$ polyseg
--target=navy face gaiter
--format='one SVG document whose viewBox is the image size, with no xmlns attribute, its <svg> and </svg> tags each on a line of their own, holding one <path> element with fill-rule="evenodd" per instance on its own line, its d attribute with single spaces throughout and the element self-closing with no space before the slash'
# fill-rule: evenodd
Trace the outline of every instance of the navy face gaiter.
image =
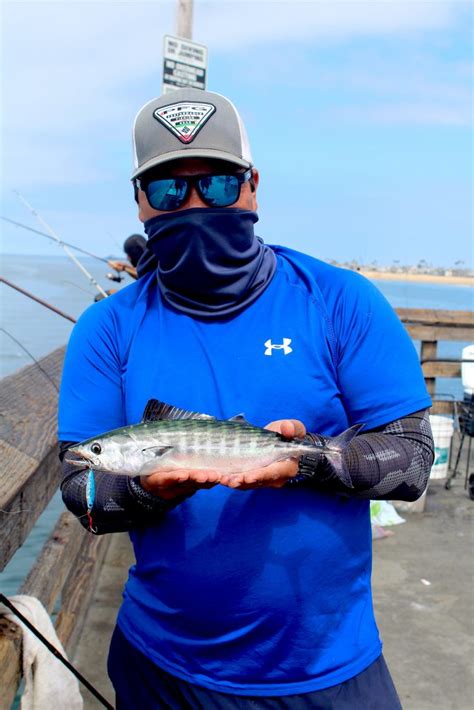
<svg viewBox="0 0 474 710">
<path fill-rule="evenodd" d="M 164 299 L 175 308 L 187 314 L 207 318 L 227 316 L 241 311 L 261 294 L 271 280 L 276 267 L 275 255 L 254 233 L 254 224 L 258 219 L 256 212 L 233 208 L 192 208 L 155 217 L 145 222 L 145 231 L 148 237 L 147 248 L 138 265 L 138 277 L 156 268 L 158 284 Z"/>
</svg>

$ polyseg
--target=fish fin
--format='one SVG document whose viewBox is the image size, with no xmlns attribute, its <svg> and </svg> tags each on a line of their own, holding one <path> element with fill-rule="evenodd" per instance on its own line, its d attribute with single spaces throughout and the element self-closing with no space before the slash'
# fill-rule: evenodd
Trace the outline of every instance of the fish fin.
<svg viewBox="0 0 474 710">
<path fill-rule="evenodd" d="M 165 455 L 171 451 L 174 447 L 172 446 L 149 446 L 151 447 L 146 447 L 141 450 L 153 453 L 156 458 L 159 458 Z"/>
<path fill-rule="evenodd" d="M 345 464 L 342 454 L 344 450 L 352 440 L 364 426 L 363 424 L 357 424 L 344 431 L 339 435 L 330 439 L 325 442 L 326 449 L 324 454 L 339 479 L 346 487 L 350 488 L 354 487 L 348 470 Z"/>
<path fill-rule="evenodd" d="M 249 423 L 244 414 L 240 413 L 228 419 L 228 421 L 234 422 L 245 423 Z"/>
<path fill-rule="evenodd" d="M 326 451 L 324 455 L 330 464 L 335 473 L 337 477 L 346 487 L 350 488 L 354 487 L 348 470 L 342 457 L 342 451 Z"/>
<path fill-rule="evenodd" d="M 365 425 L 363 424 L 356 424 L 346 430 L 336 437 L 332 437 L 326 442 L 326 446 L 331 449 L 335 448 L 343 450 Z"/>
<path fill-rule="evenodd" d="M 156 399 L 150 399 L 147 404 L 143 413 L 142 422 L 146 422 L 164 420 L 195 419 L 215 419 L 212 416 L 205 414 L 179 408 Z"/>
</svg>

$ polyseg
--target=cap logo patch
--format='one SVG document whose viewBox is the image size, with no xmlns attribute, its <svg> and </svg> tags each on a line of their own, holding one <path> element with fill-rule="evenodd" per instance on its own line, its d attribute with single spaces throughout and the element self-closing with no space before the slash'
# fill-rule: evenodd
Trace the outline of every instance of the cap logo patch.
<svg viewBox="0 0 474 710">
<path fill-rule="evenodd" d="M 214 105 L 206 103 L 194 102 L 180 102 L 157 108 L 152 115 L 184 143 L 190 143 L 216 110 Z"/>
</svg>

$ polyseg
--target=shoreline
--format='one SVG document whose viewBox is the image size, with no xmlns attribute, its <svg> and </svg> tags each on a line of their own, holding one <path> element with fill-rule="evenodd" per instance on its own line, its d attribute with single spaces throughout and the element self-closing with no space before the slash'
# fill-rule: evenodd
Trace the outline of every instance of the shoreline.
<svg viewBox="0 0 474 710">
<path fill-rule="evenodd" d="M 362 269 L 358 272 L 367 278 L 373 280 L 397 281 L 412 282 L 429 283 L 445 285 L 451 285 L 474 286 L 474 278 L 466 276 L 448 276 L 432 274 L 398 273 L 373 271 Z"/>
</svg>

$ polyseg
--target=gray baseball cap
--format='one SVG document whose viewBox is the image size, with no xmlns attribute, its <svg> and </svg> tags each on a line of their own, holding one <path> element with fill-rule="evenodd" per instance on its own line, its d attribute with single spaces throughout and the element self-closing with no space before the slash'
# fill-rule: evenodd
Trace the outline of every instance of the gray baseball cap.
<svg viewBox="0 0 474 710">
<path fill-rule="evenodd" d="M 134 171 L 131 179 L 139 176 L 151 168 L 172 160 L 195 157 L 221 159 L 245 168 L 251 167 L 252 161 L 246 130 L 238 113 L 231 101 L 219 94 L 191 88 L 186 88 L 173 91 L 150 101 L 141 108 L 135 119 L 133 129 Z"/>
</svg>

